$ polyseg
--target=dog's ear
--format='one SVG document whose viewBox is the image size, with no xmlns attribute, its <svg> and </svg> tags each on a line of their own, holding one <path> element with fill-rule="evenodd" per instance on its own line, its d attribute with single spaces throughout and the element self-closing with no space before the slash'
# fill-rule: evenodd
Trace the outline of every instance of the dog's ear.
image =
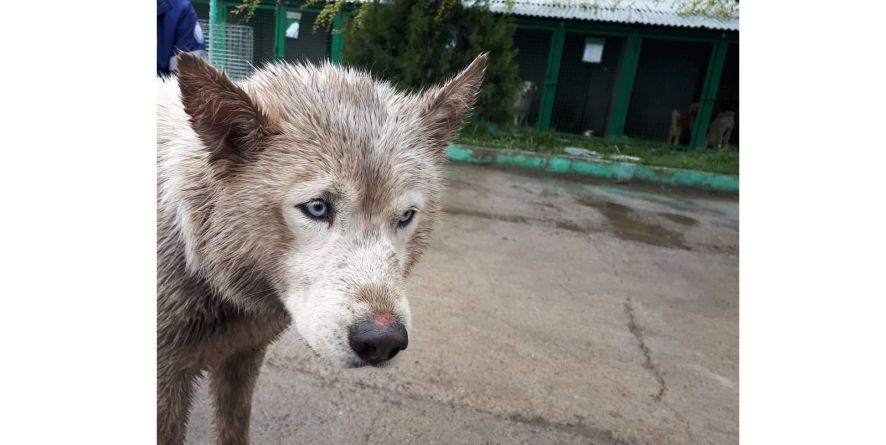
<svg viewBox="0 0 886 445">
<path fill-rule="evenodd" d="M 477 56 L 471 64 L 455 77 L 440 87 L 432 89 L 425 94 L 424 101 L 425 107 L 422 118 L 425 126 L 436 141 L 442 144 L 447 144 L 454 138 L 475 104 L 477 94 L 481 86 L 488 59 L 488 53 L 484 52 Z"/>
<path fill-rule="evenodd" d="M 250 97 L 247 93 L 238 87 L 223 73 L 196 56 L 181 52 L 178 57 L 177 74 L 182 100 L 186 113 L 190 116 L 191 126 L 210 151 L 210 162 L 228 161 L 229 165 L 241 164 L 251 161 L 264 146 L 265 138 L 276 131 L 266 115 Z"/>
</svg>

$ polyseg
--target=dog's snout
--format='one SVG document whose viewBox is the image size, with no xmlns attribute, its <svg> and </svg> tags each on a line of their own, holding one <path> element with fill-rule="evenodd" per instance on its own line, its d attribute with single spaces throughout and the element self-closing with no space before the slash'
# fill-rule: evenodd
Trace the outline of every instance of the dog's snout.
<svg viewBox="0 0 886 445">
<path fill-rule="evenodd" d="M 360 358 L 373 365 L 381 363 L 391 359 L 400 351 L 406 349 L 408 344 L 408 335 L 405 327 L 390 315 L 376 317 L 376 320 L 359 322 L 351 326 L 349 330 L 349 342 L 351 347 Z"/>
</svg>

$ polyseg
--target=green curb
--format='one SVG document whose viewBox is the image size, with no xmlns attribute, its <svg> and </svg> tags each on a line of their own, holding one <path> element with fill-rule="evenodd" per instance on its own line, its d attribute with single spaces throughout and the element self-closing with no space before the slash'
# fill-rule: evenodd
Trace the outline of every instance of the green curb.
<svg viewBox="0 0 886 445">
<path fill-rule="evenodd" d="M 463 146 L 451 143 L 446 150 L 447 158 L 454 161 L 485 165 L 516 167 L 549 172 L 585 175 L 614 180 L 621 182 L 640 181 L 680 187 L 688 187 L 730 193 L 739 193 L 739 178 L 735 176 L 697 171 L 600 160 L 589 160 L 563 155 L 548 155 L 518 150 L 510 150 Z"/>
</svg>

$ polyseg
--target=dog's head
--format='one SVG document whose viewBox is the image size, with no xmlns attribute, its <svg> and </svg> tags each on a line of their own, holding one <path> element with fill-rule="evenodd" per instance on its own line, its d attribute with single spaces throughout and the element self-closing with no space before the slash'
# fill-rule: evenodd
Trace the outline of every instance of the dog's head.
<svg viewBox="0 0 886 445">
<path fill-rule="evenodd" d="M 423 250 L 439 207 L 441 171 L 445 147 L 456 134 L 474 104 L 487 61 L 484 53 L 450 81 L 422 93 L 404 93 L 361 72 L 328 64 L 320 66 L 280 64 L 261 69 L 240 85 L 196 57 L 182 55 L 177 69 L 182 102 L 196 134 L 205 146 L 210 188 L 203 206 L 203 216 L 190 223 L 204 229 L 201 267 L 217 281 L 216 287 L 230 298 L 249 299 L 248 287 L 238 282 L 260 279 L 270 284 L 288 308 L 297 329 L 314 351 L 339 366 L 383 365 L 407 345 L 411 319 L 403 281 Z"/>
</svg>

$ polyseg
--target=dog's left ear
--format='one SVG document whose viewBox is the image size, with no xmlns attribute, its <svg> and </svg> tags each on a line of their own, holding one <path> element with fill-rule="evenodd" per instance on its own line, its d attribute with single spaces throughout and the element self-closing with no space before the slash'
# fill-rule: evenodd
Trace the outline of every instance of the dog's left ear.
<svg viewBox="0 0 886 445">
<path fill-rule="evenodd" d="M 488 61 L 488 53 L 484 52 L 477 56 L 471 64 L 455 77 L 440 87 L 432 89 L 425 94 L 424 102 L 426 106 L 422 117 L 424 124 L 434 139 L 441 144 L 447 144 L 454 138 L 475 104 L 477 94 L 481 86 L 485 69 Z"/>
<path fill-rule="evenodd" d="M 227 167 L 245 163 L 252 160 L 264 146 L 265 138 L 275 132 L 274 127 L 267 116 L 247 93 L 233 83 L 227 76 L 198 57 L 183 52 L 178 56 L 177 75 L 184 109 L 191 119 L 191 126 L 210 151 L 210 162 L 227 161 Z"/>
</svg>

